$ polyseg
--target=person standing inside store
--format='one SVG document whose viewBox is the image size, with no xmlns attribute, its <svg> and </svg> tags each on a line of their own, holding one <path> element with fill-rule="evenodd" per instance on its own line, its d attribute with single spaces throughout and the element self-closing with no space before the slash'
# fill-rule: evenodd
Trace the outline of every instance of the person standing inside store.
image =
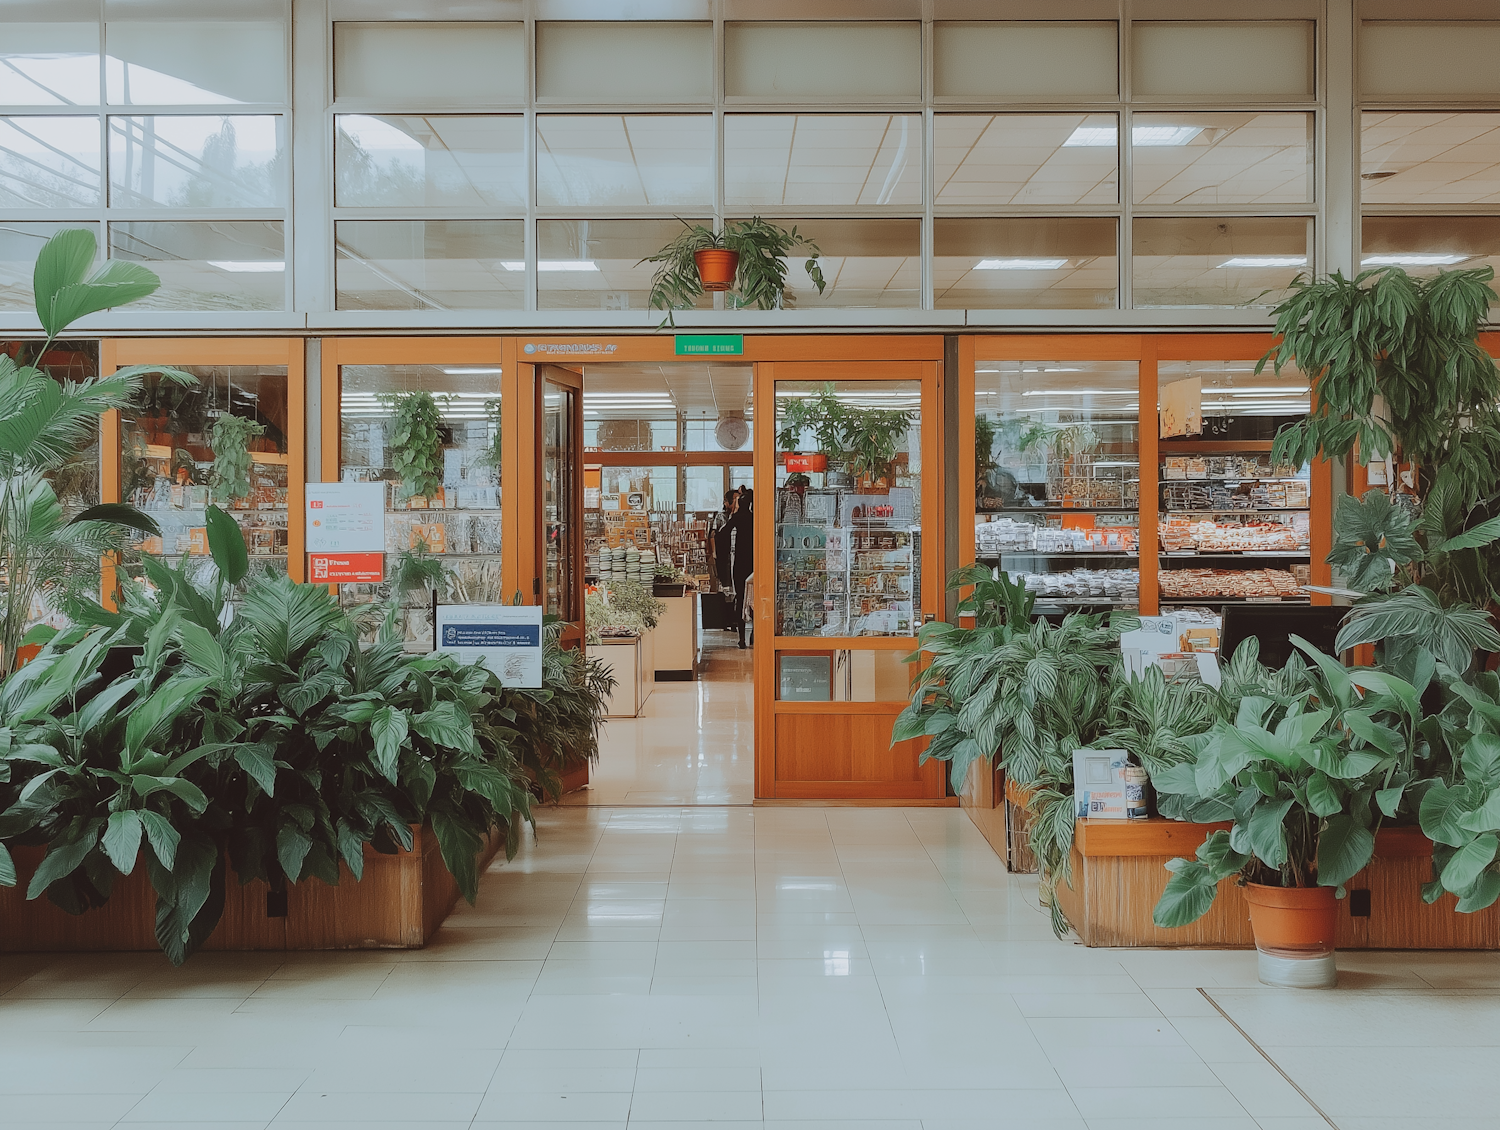
<svg viewBox="0 0 1500 1130">
<path fill-rule="evenodd" d="M 735 594 L 732 563 L 734 529 L 733 524 L 738 501 L 739 487 L 725 492 L 723 510 L 716 520 L 717 524 L 712 536 L 716 578 L 724 601 L 727 615 L 731 615 Z M 725 631 L 736 631 L 735 624 L 731 621 L 722 625 Z"/>
<path fill-rule="evenodd" d="M 747 583 L 753 572 L 754 548 L 753 491 L 748 486 L 740 489 L 737 507 L 731 520 L 732 534 L 732 575 L 735 593 L 734 617 L 739 633 L 739 648 L 747 648 L 746 635 L 745 604 Z"/>
</svg>

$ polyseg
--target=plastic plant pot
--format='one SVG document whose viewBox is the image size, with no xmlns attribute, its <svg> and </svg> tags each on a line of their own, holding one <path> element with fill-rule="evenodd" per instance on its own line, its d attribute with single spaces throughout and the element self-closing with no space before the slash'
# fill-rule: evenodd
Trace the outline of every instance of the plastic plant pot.
<svg viewBox="0 0 1500 1130">
<path fill-rule="evenodd" d="M 701 285 L 705 291 L 727 291 L 731 289 L 735 281 L 739 259 L 739 252 L 723 249 L 700 249 L 694 253 L 694 259 L 699 273 Z"/>
<path fill-rule="evenodd" d="M 1258 955 L 1258 976 L 1262 983 L 1276 987 L 1309 988 L 1333 988 L 1337 982 L 1335 958 L 1336 901 L 1334 888 L 1324 886 L 1288 888 L 1249 884 L 1244 888 Z"/>
</svg>

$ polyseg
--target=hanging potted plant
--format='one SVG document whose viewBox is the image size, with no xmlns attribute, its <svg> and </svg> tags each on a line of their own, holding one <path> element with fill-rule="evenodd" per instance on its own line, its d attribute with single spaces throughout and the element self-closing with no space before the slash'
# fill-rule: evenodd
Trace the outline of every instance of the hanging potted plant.
<svg viewBox="0 0 1500 1130">
<path fill-rule="evenodd" d="M 660 264 L 652 280 L 648 306 L 668 311 L 663 326 L 675 325 L 674 311 L 693 307 L 704 292 L 727 292 L 733 307 L 753 307 L 769 311 L 789 305 L 785 297 L 787 260 L 800 247 L 808 256 L 803 267 L 820 294 L 827 286 L 818 261 L 821 253 L 816 244 L 793 228 L 788 230 L 757 217 L 748 220 L 728 222 L 721 231 L 684 221 L 684 232 L 652 256 L 638 262 Z"/>
<path fill-rule="evenodd" d="M 1232 829 L 1211 833 L 1192 859 L 1176 858 L 1166 864 L 1171 876 L 1152 916 L 1157 926 L 1172 929 L 1198 920 L 1213 906 L 1221 880 L 1235 876 L 1245 889 L 1262 982 L 1279 987 L 1328 988 L 1336 985 L 1335 946 L 1336 902 L 1346 883 L 1370 862 L 1381 817 L 1394 815 L 1412 775 L 1410 751 L 1417 747 L 1420 715 L 1415 687 L 1383 672 L 1345 667 L 1294 636 L 1293 640 L 1317 665 L 1289 664 L 1278 684 L 1241 699 L 1234 722 L 1220 720 L 1195 758 L 1152 776 L 1158 795 L 1181 797 L 1196 821 L 1232 820 Z"/>
<path fill-rule="evenodd" d="M 850 454 L 850 471 L 865 487 L 889 489 L 891 465 L 900 450 L 900 445 L 916 415 L 910 410 L 870 409 L 852 409 L 846 417 L 846 445 Z"/>
<path fill-rule="evenodd" d="M 424 506 L 441 492 L 443 477 L 443 461 L 439 410 L 433 395 L 426 391 L 416 391 L 382 398 L 392 415 L 390 429 L 391 465 L 399 477 L 398 500 L 410 500 L 412 506 Z"/>
<path fill-rule="evenodd" d="M 852 479 L 844 468 L 846 423 L 851 411 L 836 397 L 833 384 L 826 384 L 813 396 L 785 398 L 778 410 L 780 425 L 777 435 L 777 446 L 783 453 L 783 463 L 789 473 L 826 473 L 825 486 L 835 487 L 852 485 Z M 810 453 L 801 451 L 804 434 L 811 432 L 819 450 Z"/>
<path fill-rule="evenodd" d="M 248 446 L 250 439 L 264 434 L 266 428 L 257 421 L 235 416 L 226 412 L 215 419 L 210 431 L 210 443 L 214 453 L 214 459 L 210 482 L 213 500 L 217 504 L 226 506 L 243 503 L 250 493 L 251 486 L 249 478 L 252 462 Z"/>
</svg>

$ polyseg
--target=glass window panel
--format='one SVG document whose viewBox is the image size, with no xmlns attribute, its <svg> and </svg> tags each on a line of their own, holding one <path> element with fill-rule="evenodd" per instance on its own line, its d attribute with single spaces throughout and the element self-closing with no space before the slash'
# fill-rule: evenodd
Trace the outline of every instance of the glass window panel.
<svg viewBox="0 0 1500 1130">
<path fill-rule="evenodd" d="M 778 217 L 775 223 L 789 229 L 793 227 L 820 247 L 820 266 L 827 285 L 820 295 L 804 267 L 805 256 L 795 255 L 789 260 L 783 306 L 789 309 L 880 307 L 920 307 L 920 221 L 915 219 L 790 219 Z"/>
<path fill-rule="evenodd" d="M 123 501 L 153 516 L 162 530 L 135 543 L 138 550 L 171 558 L 192 554 L 207 560 L 206 508 L 213 503 L 231 514 L 241 526 L 253 567 L 286 570 L 288 549 L 288 379 L 286 366 L 183 366 L 198 382 L 185 387 L 148 373 L 132 407 L 121 411 L 120 483 Z M 243 438 L 250 468 L 242 478 L 216 463 L 215 456 L 225 454 L 216 427 L 225 415 L 248 421 L 259 430 Z"/>
<path fill-rule="evenodd" d="M 1015 309 L 1022 308 L 1078 309 L 1112 309 L 1116 306 L 1118 281 L 1117 222 L 1114 218 L 1067 218 L 1047 217 L 979 219 L 940 217 L 934 221 L 933 297 L 937 308 Z"/>
<path fill-rule="evenodd" d="M 922 131 L 920 115 L 745 114 L 725 116 L 725 195 L 728 205 L 921 205 Z"/>
<path fill-rule="evenodd" d="M 519 308 L 524 305 L 523 221 L 424 220 L 342 221 L 336 222 L 336 306 L 340 309 L 442 309 Z"/>
<path fill-rule="evenodd" d="M 713 29 L 710 23 L 643 21 L 610 22 L 542 21 L 537 24 L 537 97 L 548 101 L 595 104 L 712 102 L 713 96 Z"/>
<path fill-rule="evenodd" d="M 1310 21 L 1275 21 L 1153 22 L 1132 22 L 1133 94 L 1135 98 L 1166 97 L 1252 98 L 1313 100 L 1314 23 Z"/>
<path fill-rule="evenodd" d="M 1500 202 L 1500 112 L 1386 112 L 1364 112 L 1361 123 L 1362 200 L 1366 204 L 1411 204 L 1440 205 Z"/>
<path fill-rule="evenodd" d="M 526 179 L 523 118 L 519 116 L 399 115 L 338 115 L 336 119 L 336 202 L 337 206 L 436 207 L 525 207 Z"/>
<path fill-rule="evenodd" d="M 711 516 L 720 510 L 723 504 L 725 467 L 720 466 L 689 466 L 684 468 L 684 509 L 691 514 Z"/>
<path fill-rule="evenodd" d="M 87 508 L 100 502 L 100 460 L 98 419 L 90 417 L 82 422 L 84 435 L 74 447 L 72 455 L 60 466 L 46 473 L 46 477 L 52 484 L 67 516 L 71 518 Z M 78 382 L 99 377 L 99 340 L 58 340 L 39 356 L 40 340 L 0 341 L 0 354 L 19 364 L 33 364 L 56 380 Z"/>
<path fill-rule="evenodd" d="M 1037 595 L 1040 612 L 1072 611 L 1082 607 L 1134 606 L 1138 603 L 1139 385 L 1137 361 L 977 360 L 975 368 L 975 540 L 977 561 L 1002 569 Z"/>
<path fill-rule="evenodd" d="M 934 120 L 934 197 L 936 204 L 957 206 L 1031 204 L 1056 205 L 1117 203 L 1118 197 L 1117 174 L 1117 114 L 1026 114 L 976 115 L 938 114 Z"/>
<path fill-rule="evenodd" d="M 99 24 L 95 22 L 44 23 L 8 22 L 0 39 L 0 105 L 98 105 L 100 101 L 99 63 Z"/>
<path fill-rule="evenodd" d="M 776 545 L 775 608 L 777 636 L 914 635 L 921 621 L 921 384 L 913 379 L 896 381 L 776 382 L 777 449 L 823 457 L 794 481 L 781 458 L 777 460 L 775 510 Z"/>
<path fill-rule="evenodd" d="M 414 22 L 362 23 L 337 22 L 334 26 L 334 78 L 336 99 L 377 101 L 394 110 L 435 106 L 515 105 L 525 101 L 526 64 L 522 23 L 418 23 Z"/>
<path fill-rule="evenodd" d="M 0 118 L 0 208 L 64 208 L 74 206 L 98 206 L 102 196 L 99 119 L 92 116 L 52 117 L 25 117 Z"/>
<path fill-rule="evenodd" d="M 574 592 L 576 548 L 582 532 L 575 527 L 574 516 L 580 488 L 575 467 L 574 430 L 579 398 L 574 388 L 544 378 L 542 398 L 543 417 L 542 426 L 541 495 L 544 517 L 543 607 L 546 613 L 570 622 L 581 618 Z"/>
<path fill-rule="evenodd" d="M 1222 113 L 1182 112 L 1165 114 L 1133 114 L 1132 122 L 1133 191 L 1137 203 L 1170 205 L 1300 203 L 1312 201 L 1313 148 L 1313 115 L 1300 113 Z"/>
<path fill-rule="evenodd" d="M 1465 269 L 1492 266 L 1500 273 L 1500 216 L 1364 216 L 1362 223 L 1362 269 L 1391 265 L 1400 266 L 1412 275 L 1432 275 L 1444 270 Z"/>
<path fill-rule="evenodd" d="M 934 24 L 934 86 L 937 97 L 1044 101 L 1111 100 L 1118 96 L 1117 23 L 938 22 Z"/>
<path fill-rule="evenodd" d="M 725 95 L 763 100 L 912 101 L 921 99 L 921 25 L 916 22 L 875 22 L 824 23 L 802 22 L 726 23 L 725 28 Z"/>
<path fill-rule="evenodd" d="M 340 421 L 342 481 L 386 482 L 386 584 L 341 584 L 340 599 L 347 607 L 372 606 L 382 613 L 395 603 L 397 624 L 408 650 L 426 653 L 432 646 L 431 597 L 435 587 L 443 600 L 458 603 L 507 603 L 501 575 L 501 368 L 500 364 L 348 365 L 341 367 Z M 402 398 L 422 393 L 432 395 L 439 412 L 443 470 L 441 491 L 429 498 L 405 487 L 393 465 L 392 422 Z M 402 581 L 414 571 L 404 567 L 425 559 L 437 559 L 442 572 L 434 585 L 421 579 Z M 371 639 L 383 614 L 366 621 Z"/>
<path fill-rule="evenodd" d="M 601 481 L 600 510 L 606 512 L 619 512 L 637 509 L 648 511 L 676 511 L 678 506 L 678 468 L 669 466 L 627 466 L 606 464 L 601 467 Z M 710 468 L 715 473 L 722 481 L 722 469 Z M 631 499 L 631 495 L 639 495 L 640 499 Z M 709 509 L 717 509 L 717 502 Z"/>
<path fill-rule="evenodd" d="M 36 258 L 42 247 L 50 237 L 59 231 L 73 229 L 88 229 L 94 231 L 97 239 L 99 235 L 99 225 L 86 223 L 56 222 L 6 222 L 0 225 L 0 309 L 34 310 L 33 275 Z"/>
<path fill-rule="evenodd" d="M 1365 21 L 1362 25 L 1358 52 L 1360 95 L 1375 98 L 1492 97 L 1500 93 L 1493 60 L 1500 55 L 1500 22 L 1434 21 L 1430 22 Z"/>
<path fill-rule="evenodd" d="M 279 104 L 289 101 L 285 24 L 278 21 L 205 21 L 145 20 L 106 23 L 106 95 L 110 105 L 173 105 L 266 103 Z"/>
<path fill-rule="evenodd" d="M 279 221 L 186 221 L 162 222 L 133 221 L 110 223 L 110 258 L 144 262 L 161 278 L 161 288 L 132 306 L 147 309 L 218 310 L 278 310 L 286 307 L 284 224 Z"/>
<path fill-rule="evenodd" d="M 905 701 L 910 695 L 911 668 L 900 651 L 839 649 L 827 651 L 777 651 L 777 699 L 783 701 L 824 702 L 830 701 L 845 702 Z"/>
<path fill-rule="evenodd" d="M 542 220 L 537 222 L 538 254 L 538 307 L 544 309 L 645 310 L 655 265 L 641 262 L 682 233 L 682 220 Z M 710 218 L 683 217 L 687 223 L 713 224 Z M 711 296 L 703 295 L 697 304 L 704 309 L 711 306 Z"/>
<path fill-rule="evenodd" d="M 1185 308 L 1238 306 L 1273 307 L 1284 297 L 1294 276 L 1309 269 L 1309 221 L 1302 218 L 1194 218 L 1135 219 L 1132 261 L 1133 303 L 1136 308 L 1165 307 Z"/>
<path fill-rule="evenodd" d="M 111 204 L 116 207 L 231 208 L 267 208 L 286 206 L 285 119 L 280 115 L 175 116 L 109 117 L 109 157 Z"/>
<path fill-rule="evenodd" d="M 625 207 L 643 205 L 712 205 L 713 121 L 710 115 L 539 115 L 537 119 L 538 200 L 542 205 Z"/>
</svg>

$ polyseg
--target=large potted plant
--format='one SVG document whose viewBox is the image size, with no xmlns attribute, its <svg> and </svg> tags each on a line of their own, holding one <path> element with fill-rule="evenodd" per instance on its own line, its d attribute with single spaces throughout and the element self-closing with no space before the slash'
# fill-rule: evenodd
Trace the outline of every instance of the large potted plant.
<svg viewBox="0 0 1500 1130">
<path fill-rule="evenodd" d="M 1397 815 L 1407 788 L 1415 782 L 1420 712 L 1417 688 L 1382 671 L 1348 668 L 1294 637 L 1314 666 L 1295 659 L 1256 693 L 1242 695 L 1233 719 L 1221 719 L 1197 744 L 1196 757 L 1154 775 L 1156 792 L 1191 807 L 1194 820 L 1231 820 L 1231 830 L 1211 832 L 1192 859 L 1176 858 L 1166 865 L 1172 874 L 1154 912 L 1153 921 L 1162 928 L 1184 926 L 1208 913 L 1224 880 L 1235 876 L 1244 888 L 1257 948 L 1260 980 L 1274 986 L 1320 988 L 1335 986 L 1335 901 L 1346 883 L 1370 862 L 1381 820 Z"/>
<path fill-rule="evenodd" d="M 826 485 L 833 487 L 853 485 L 846 467 L 846 436 L 852 409 L 837 397 L 833 383 L 825 383 L 818 391 L 808 396 L 786 397 L 779 402 L 777 444 L 788 470 L 795 472 L 824 472 Z M 818 450 L 809 453 L 801 451 L 805 437 L 810 432 Z"/>
<path fill-rule="evenodd" d="M 757 216 L 748 220 L 727 222 L 721 230 L 684 222 L 684 231 L 655 254 L 640 261 L 659 265 L 653 277 L 648 303 L 651 308 L 667 310 L 666 324 L 675 324 L 674 311 L 691 308 L 705 291 L 727 292 L 733 306 L 771 310 L 789 305 L 786 296 L 787 259 L 800 248 L 808 255 L 803 267 L 821 295 L 827 285 L 819 265 L 820 249 L 794 227 L 786 230 Z"/>
<path fill-rule="evenodd" d="M 440 412 L 434 396 L 425 389 L 382 397 L 392 416 L 390 427 L 391 464 L 401 481 L 396 496 L 401 500 L 418 500 L 423 504 L 437 496 L 442 487 L 444 471 Z"/>
</svg>

